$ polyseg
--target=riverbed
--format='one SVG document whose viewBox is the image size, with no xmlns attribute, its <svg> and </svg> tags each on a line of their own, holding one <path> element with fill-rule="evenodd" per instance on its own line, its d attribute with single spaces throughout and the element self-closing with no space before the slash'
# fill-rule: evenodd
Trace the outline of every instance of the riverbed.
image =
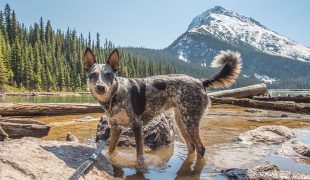
<svg viewBox="0 0 310 180">
<path fill-rule="evenodd" d="M 115 170 L 115 176 L 118 177 L 141 179 L 162 179 L 187 178 L 195 178 L 227 179 L 218 172 L 223 168 L 249 168 L 266 161 L 274 163 L 282 169 L 292 171 L 310 174 L 310 160 L 305 158 L 297 161 L 286 157 L 277 156 L 276 151 L 281 145 L 251 146 L 237 142 L 237 138 L 240 133 L 262 126 L 269 125 L 283 125 L 292 129 L 298 139 L 305 143 L 310 144 L 310 115 L 305 115 L 285 112 L 260 110 L 256 112 L 246 111 L 251 108 L 240 107 L 231 105 L 212 105 L 207 116 L 201 121 L 200 129 L 200 133 L 202 141 L 206 147 L 206 152 L 204 161 L 195 162 L 195 154 L 187 158 L 187 147 L 178 132 L 175 138 L 175 142 L 171 145 L 147 152 L 145 154 L 148 171 L 142 174 L 136 172 L 135 167 L 136 163 L 135 148 L 125 148 L 117 147 L 116 152 L 110 155 L 104 149 L 104 154 L 111 159 Z M 71 115 L 61 116 L 49 116 L 33 117 L 37 120 L 48 123 L 51 127 L 50 134 L 42 139 L 47 140 L 55 140 L 64 141 L 67 133 L 70 132 L 78 138 L 82 143 L 92 144 L 95 136 L 96 129 L 99 119 L 102 114 L 95 113 L 93 114 Z M 62 97 L 68 99 L 62 99 L 59 97 L 36 97 L 45 99 L 37 100 L 34 102 L 78 102 L 91 102 L 95 103 L 89 95 L 84 95 L 81 97 Z M 51 100 L 55 98 L 61 99 Z"/>
</svg>

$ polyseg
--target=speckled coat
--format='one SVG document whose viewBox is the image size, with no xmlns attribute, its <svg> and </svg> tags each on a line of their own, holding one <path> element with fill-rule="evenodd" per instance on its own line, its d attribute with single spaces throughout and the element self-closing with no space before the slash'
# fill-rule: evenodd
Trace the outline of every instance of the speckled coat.
<svg viewBox="0 0 310 180">
<path fill-rule="evenodd" d="M 241 69 L 241 63 L 240 54 L 236 52 L 224 51 L 215 57 L 212 63 L 213 68 L 223 66 L 222 70 L 212 78 L 199 80 L 189 76 L 180 74 L 162 75 L 144 78 L 127 78 L 117 77 L 115 73 L 118 69 L 119 55 L 118 51 L 114 50 L 109 57 L 106 64 L 96 64 L 95 57 L 89 48 L 85 51 L 84 67 L 88 75 L 88 85 L 94 97 L 101 105 L 106 112 L 110 117 L 109 121 L 112 131 L 109 150 L 111 152 L 114 150 L 120 135 L 122 126 L 127 126 L 131 127 L 135 135 L 138 163 L 141 167 L 144 161 L 143 154 L 143 141 L 142 126 L 164 111 L 171 109 L 174 110 L 175 118 L 177 124 L 186 142 L 189 154 L 196 150 L 198 159 L 204 156 L 205 149 L 200 139 L 199 132 L 199 123 L 210 104 L 206 88 L 211 87 L 226 87 L 232 84 L 237 78 Z"/>
</svg>

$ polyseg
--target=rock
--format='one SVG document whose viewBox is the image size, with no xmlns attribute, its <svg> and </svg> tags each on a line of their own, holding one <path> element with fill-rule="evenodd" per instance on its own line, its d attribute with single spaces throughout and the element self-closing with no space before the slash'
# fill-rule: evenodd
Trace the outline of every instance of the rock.
<svg viewBox="0 0 310 180">
<path fill-rule="evenodd" d="M 277 151 L 278 154 L 284 156 L 288 156 L 294 158 L 302 158 L 306 157 L 310 158 L 310 145 L 296 140 L 292 140 L 283 144 L 281 148 Z"/>
<path fill-rule="evenodd" d="M 72 132 L 68 132 L 66 137 L 66 141 L 77 142 L 79 142 L 79 139 L 72 134 L 70 133 Z"/>
<path fill-rule="evenodd" d="M 171 112 L 166 112 L 162 114 L 155 118 L 143 127 L 144 137 L 144 145 L 150 148 L 151 149 L 155 149 L 161 146 L 167 145 L 173 142 L 174 138 L 175 131 L 174 114 Z M 120 139 L 118 143 L 118 146 L 135 146 L 135 142 L 134 135 L 131 129 L 132 128 L 126 128 L 124 127 L 121 134 Z M 105 128 L 111 128 L 108 126 L 102 127 L 98 126 L 97 131 L 97 141 L 100 136 L 102 132 L 104 132 Z M 105 119 L 107 117 L 102 117 L 101 120 Z"/>
<path fill-rule="evenodd" d="M 282 114 L 281 117 L 288 117 L 288 115 L 286 114 Z"/>
<path fill-rule="evenodd" d="M 94 150 L 95 149 L 84 144 L 69 142 L 45 141 L 35 138 L 26 137 L 21 139 L 12 139 L 1 143 L 0 150 L 0 179 L 68 179 L 81 164 L 90 157 Z M 109 174 L 113 173 L 113 169 L 109 161 L 101 154 L 99 157 L 100 158 L 99 163 L 95 163 L 94 167 L 90 169 L 88 173 L 79 179 L 115 179 Z"/>
<path fill-rule="evenodd" d="M 222 173 L 228 177 L 228 179 L 276 179 L 310 179 L 310 175 L 301 173 L 285 171 L 281 170 L 275 165 L 270 163 L 265 163 L 267 164 L 262 164 L 255 167 L 251 169 L 241 169 L 237 168 L 227 169 L 222 170 Z"/>
<path fill-rule="evenodd" d="M 38 96 L 38 93 L 34 92 L 32 92 L 28 95 L 31 96 Z"/>
<path fill-rule="evenodd" d="M 264 111 L 257 109 L 247 109 L 243 111 L 246 111 L 244 112 L 255 113 L 259 113 Z"/>
<path fill-rule="evenodd" d="M 76 122 L 87 122 L 97 120 L 99 120 L 94 118 L 95 117 L 90 116 L 86 116 L 78 119 L 75 119 Z"/>
<path fill-rule="evenodd" d="M 294 134 L 291 129 L 288 128 L 284 126 L 278 125 L 280 126 L 262 126 L 252 130 L 250 130 L 239 135 L 238 139 L 242 142 L 246 144 L 279 144 L 284 142 L 294 137 Z"/>
</svg>

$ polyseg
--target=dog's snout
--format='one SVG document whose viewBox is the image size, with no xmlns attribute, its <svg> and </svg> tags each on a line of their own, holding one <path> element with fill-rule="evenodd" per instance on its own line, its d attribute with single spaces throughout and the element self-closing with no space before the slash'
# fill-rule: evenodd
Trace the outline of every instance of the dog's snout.
<svg viewBox="0 0 310 180">
<path fill-rule="evenodd" d="M 106 90 L 105 86 L 101 85 L 97 85 L 96 88 L 97 91 L 100 92 L 105 92 Z"/>
</svg>

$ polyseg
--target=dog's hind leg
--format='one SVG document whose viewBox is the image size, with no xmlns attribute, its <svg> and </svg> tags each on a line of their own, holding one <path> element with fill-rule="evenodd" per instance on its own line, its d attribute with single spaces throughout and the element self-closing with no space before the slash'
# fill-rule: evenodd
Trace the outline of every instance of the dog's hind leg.
<svg viewBox="0 0 310 180">
<path fill-rule="evenodd" d="M 197 159 L 200 159 L 204 156 L 205 152 L 205 148 L 201 141 L 199 133 L 199 126 L 196 126 L 186 129 L 187 133 L 188 131 L 189 136 L 194 143 L 196 150 L 197 155 Z"/>
<path fill-rule="evenodd" d="M 114 124 L 112 125 L 111 126 L 111 135 L 109 145 L 109 153 L 113 152 L 115 149 L 117 145 L 118 141 L 120 137 L 121 131 L 122 131 L 120 127 L 118 126 L 120 125 Z"/>
<path fill-rule="evenodd" d="M 179 129 L 186 143 L 188 150 L 188 154 L 192 154 L 195 150 L 195 147 L 192 141 L 191 140 L 191 139 L 187 133 L 184 126 L 185 126 L 182 122 L 182 116 L 179 109 L 178 108 L 174 108 L 175 119 Z"/>
<path fill-rule="evenodd" d="M 184 111 L 180 111 L 182 124 L 185 131 L 189 138 L 191 143 L 193 143 L 194 146 L 196 150 L 197 155 L 197 159 L 199 159 L 203 157 L 205 152 L 205 148 L 200 138 L 199 131 L 199 124 L 204 110 L 198 111 L 194 111 L 190 108 Z M 204 108 L 196 106 L 197 109 L 204 109 Z"/>
</svg>

